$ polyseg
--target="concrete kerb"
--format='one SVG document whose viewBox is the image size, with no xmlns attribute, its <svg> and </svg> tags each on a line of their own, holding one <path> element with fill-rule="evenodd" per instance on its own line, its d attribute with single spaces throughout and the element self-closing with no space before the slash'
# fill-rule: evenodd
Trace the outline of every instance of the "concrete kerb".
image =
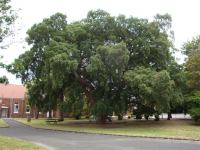
<svg viewBox="0 0 200 150">
<path fill-rule="evenodd" d="M 51 147 L 50 147 L 47 145 L 40 143 L 36 142 L 32 142 L 32 143 L 45 148 L 49 150 L 55 150 Z"/>
<path fill-rule="evenodd" d="M 0 127 L 1 128 L 9 128 L 11 127 L 7 125 L 7 126 Z"/>
</svg>

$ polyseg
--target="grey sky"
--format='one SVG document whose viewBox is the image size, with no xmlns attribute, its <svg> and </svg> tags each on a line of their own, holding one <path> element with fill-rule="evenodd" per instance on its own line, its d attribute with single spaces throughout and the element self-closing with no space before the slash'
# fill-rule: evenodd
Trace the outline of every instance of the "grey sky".
<svg viewBox="0 0 200 150">
<path fill-rule="evenodd" d="M 86 17 L 88 10 L 102 9 L 108 12 L 112 15 L 116 16 L 120 14 L 126 15 L 127 17 L 132 16 L 141 18 L 145 18 L 152 19 L 154 15 L 158 13 L 163 14 L 168 13 L 172 16 L 173 22 L 173 29 L 175 33 L 175 44 L 177 48 L 180 48 L 183 43 L 189 40 L 193 37 L 200 34 L 200 23 L 199 18 L 200 10 L 199 8 L 200 4 L 200 0 L 11 0 L 14 9 L 18 9 L 20 8 L 22 9 L 18 12 L 19 18 L 17 22 L 16 29 L 20 28 L 21 30 L 17 32 L 16 38 L 11 40 L 11 46 L 6 50 L 0 50 L 0 55 L 4 55 L 3 61 L 6 63 L 10 63 L 22 53 L 26 50 L 23 47 L 27 45 L 24 42 L 24 38 L 26 37 L 26 33 L 27 29 L 31 27 L 35 23 L 42 21 L 42 19 L 48 17 L 57 12 L 61 12 L 67 15 L 68 22 L 79 20 Z M 16 80 L 14 76 L 10 75 L 4 70 L 0 69 L 0 75 L 6 75 L 9 77 L 10 83 L 20 84 L 20 80 Z M 183 59 L 183 55 L 177 54 L 181 63 Z"/>
</svg>

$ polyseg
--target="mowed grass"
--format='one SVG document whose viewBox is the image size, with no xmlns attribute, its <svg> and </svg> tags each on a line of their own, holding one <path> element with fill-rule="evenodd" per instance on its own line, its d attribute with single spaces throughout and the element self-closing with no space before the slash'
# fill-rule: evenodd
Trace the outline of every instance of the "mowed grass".
<svg viewBox="0 0 200 150">
<path fill-rule="evenodd" d="M 46 150 L 46 149 L 42 147 L 31 143 L 26 141 L 20 140 L 14 138 L 6 137 L 1 137 L 0 135 L 0 150 Z"/>
<path fill-rule="evenodd" d="M 195 124 L 192 120 L 163 120 L 156 122 L 151 120 L 149 121 L 142 120 L 140 121 L 133 120 L 125 121 L 114 121 L 111 123 L 102 124 L 90 123 L 89 121 L 85 120 L 79 120 L 79 121 L 67 119 L 63 122 L 60 122 L 56 124 L 47 124 L 44 119 L 32 119 L 30 123 L 27 122 L 26 119 L 16 119 L 16 120 L 28 125 L 30 125 L 37 128 L 42 128 L 60 130 L 68 131 L 81 132 L 95 133 L 102 134 L 123 135 L 130 136 L 149 137 L 162 138 L 183 139 L 192 140 L 199 140 L 200 142 L 200 126 Z"/>
<path fill-rule="evenodd" d="M 3 127 L 8 127 L 8 126 L 1 118 L 0 120 L 0 128 Z"/>
</svg>

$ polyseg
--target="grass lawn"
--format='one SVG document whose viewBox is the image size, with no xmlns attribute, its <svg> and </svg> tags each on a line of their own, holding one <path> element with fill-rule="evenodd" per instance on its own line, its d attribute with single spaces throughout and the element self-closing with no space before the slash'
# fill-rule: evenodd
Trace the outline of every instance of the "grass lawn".
<svg viewBox="0 0 200 150">
<path fill-rule="evenodd" d="M 8 127 L 8 126 L 1 118 L 0 120 L 0 128 L 3 127 Z"/>
<path fill-rule="evenodd" d="M 173 138 L 178 139 L 199 140 L 200 140 L 200 127 L 199 125 L 195 125 L 193 121 L 189 120 L 172 120 L 168 121 L 166 120 L 162 120 L 158 122 L 152 121 L 147 121 L 143 120 L 139 121 L 134 120 L 128 121 L 115 121 L 111 123 L 103 124 L 89 123 L 89 121 L 85 120 L 81 120 L 79 121 L 67 119 L 63 122 L 59 122 L 58 124 L 47 124 L 44 119 L 37 119 L 39 120 L 32 119 L 29 123 L 24 119 L 16 119 L 16 120 L 28 125 L 39 128 L 54 129 L 59 130 L 70 131 L 81 132 L 96 133 L 103 134 L 124 135 L 131 136 L 152 137 Z"/>
<path fill-rule="evenodd" d="M 16 138 L 2 137 L 0 135 L 0 150 L 46 150 L 46 149 L 40 146 L 38 146 L 29 142 L 21 140 L 15 139 Z"/>
</svg>

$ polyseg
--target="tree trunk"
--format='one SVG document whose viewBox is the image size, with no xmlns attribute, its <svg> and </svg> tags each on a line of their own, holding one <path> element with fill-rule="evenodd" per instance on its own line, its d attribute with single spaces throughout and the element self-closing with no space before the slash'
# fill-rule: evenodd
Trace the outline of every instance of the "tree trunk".
<svg viewBox="0 0 200 150">
<path fill-rule="evenodd" d="M 122 120 L 123 118 L 123 114 L 118 114 L 118 120 Z"/>
<path fill-rule="evenodd" d="M 159 115 L 160 114 L 155 114 L 155 121 L 159 121 L 160 120 Z"/>
<path fill-rule="evenodd" d="M 95 104 L 94 99 L 93 100 L 92 92 L 87 90 L 85 90 L 85 94 L 89 101 L 91 109 Z"/>
<path fill-rule="evenodd" d="M 34 106 L 31 106 L 30 114 L 31 118 L 34 118 Z"/>
<path fill-rule="evenodd" d="M 142 115 L 140 114 L 136 114 L 136 118 L 137 120 L 141 120 L 142 119 Z"/>
<path fill-rule="evenodd" d="M 34 118 L 37 119 L 38 119 L 39 115 L 38 109 L 36 105 L 35 104 L 34 113 Z"/>
<path fill-rule="evenodd" d="M 145 114 L 144 116 L 147 121 L 149 119 L 149 115 L 147 115 Z"/>
<path fill-rule="evenodd" d="M 107 115 L 98 115 L 97 118 L 97 123 L 103 124 L 106 123 L 107 117 Z"/>
<path fill-rule="evenodd" d="M 171 112 L 168 112 L 168 116 L 167 120 L 169 120 L 173 117 L 172 116 Z"/>
<path fill-rule="evenodd" d="M 64 116 L 63 109 L 62 111 L 60 107 L 59 110 L 59 121 L 64 121 Z M 60 103 L 63 103 L 64 99 L 64 95 L 63 91 L 61 91 L 59 97 Z"/>
<path fill-rule="evenodd" d="M 39 111 L 37 111 L 36 115 L 36 119 L 40 118 L 39 117 Z"/>
<path fill-rule="evenodd" d="M 91 85 L 90 81 L 85 78 L 84 77 L 84 71 L 81 71 L 81 68 L 79 71 L 82 73 L 77 74 L 77 72 L 74 72 L 75 77 L 77 78 L 80 84 L 84 90 L 85 94 L 89 101 L 90 105 L 90 107 L 93 107 L 95 104 L 92 94 L 92 90 L 95 88 Z M 83 61 L 82 59 L 81 62 Z"/>
<path fill-rule="evenodd" d="M 52 118 L 52 111 L 53 110 L 49 109 L 49 114 L 48 118 Z"/>
<path fill-rule="evenodd" d="M 94 88 L 89 80 L 85 78 L 85 68 L 83 69 L 81 69 L 82 64 L 84 64 L 84 59 L 81 59 L 79 66 L 79 70 L 76 72 L 74 72 L 75 77 L 77 78 L 80 84 L 84 90 L 85 94 L 88 99 L 89 103 L 89 107 L 92 108 L 95 106 L 95 102 L 93 97 L 92 92 L 94 89 Z M 77 73 L 78 72 L 80 73 Z"/>
</svg>

